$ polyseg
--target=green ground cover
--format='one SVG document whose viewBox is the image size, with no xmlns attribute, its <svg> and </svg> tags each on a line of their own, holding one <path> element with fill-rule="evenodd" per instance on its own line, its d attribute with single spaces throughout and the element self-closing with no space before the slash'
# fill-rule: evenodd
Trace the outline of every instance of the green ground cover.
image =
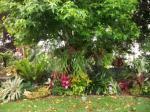
<svg viewBox="0 0 150 112">
<path fill-rule="evenodd" d="M 58 97 L 50 97 L 41 99 L 29 100 L 23 100 L 15 102 L 6 103 L 4 104 L 0 104 L 0 112 L 150 112 L 150 99 L 148 98 L 137 97 L 127 96 L 121 96 L 117 97 L 113 96 L 87 96 L 87 100 L 85 101 L 83 101 L 81 97 L 69 96 L 62 96 Z"/>
</svg>

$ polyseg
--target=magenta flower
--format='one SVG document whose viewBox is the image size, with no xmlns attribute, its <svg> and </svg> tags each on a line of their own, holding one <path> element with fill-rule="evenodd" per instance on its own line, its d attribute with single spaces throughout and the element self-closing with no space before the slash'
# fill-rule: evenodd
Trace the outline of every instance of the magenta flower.
<svg viewBox="0 0 150 112">
<path fill-rule="evenodd" d="M 62 74 L 61 79 L 61 83 L 62 87 L 65 87 L 63 88 L 68 89 L 70 86 L 70 80 L 69 76 L 65 75 L 67 74 Z"/>
</svg>

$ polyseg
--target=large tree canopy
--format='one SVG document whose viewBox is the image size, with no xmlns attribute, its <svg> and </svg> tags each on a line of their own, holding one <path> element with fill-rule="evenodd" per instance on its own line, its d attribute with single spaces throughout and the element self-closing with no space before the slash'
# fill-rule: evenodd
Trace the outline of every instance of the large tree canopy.
<svg viewBox="0 0 150 112">
<path fill-rule="evenodd" d="M 90 50 L 94 47 L 96 48 L 101 48 L 105 49 L 109 51 L 119 48 L 119 46 L 123 46 L 127 42 L 134 40 L 139 36 L 139 29 L 133 21 L 132 17 L 136 9 L 138 4 L 138 0 L 0 0 L 0 13 L 7 13 L 7 16 L 3 17 L 3 21 L 7 30 L 11 35 L 15 37 L 16 42 L 20 42 L 24 43 L 35 42 L 39 41 L 41 39 L 53 38 L 57 40 L 66 41 L 66 46 L 70 46 L 75 49 L 82 49 L 82 48 Z"/>
</svg>

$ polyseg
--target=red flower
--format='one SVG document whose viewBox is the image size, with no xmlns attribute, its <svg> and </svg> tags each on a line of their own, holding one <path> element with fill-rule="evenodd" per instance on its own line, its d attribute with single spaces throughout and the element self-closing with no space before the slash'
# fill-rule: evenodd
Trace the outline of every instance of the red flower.
<svg viewBox="0 0 150 112">
<path fill-rule="evenodd" d="M 62 87 L 65 87 L 63 88 L 68 89 L 70 86 L 70 79 L 68 75 L 64 74 L 62 74 L 61 77 L 61 83 Z"/>
</svg>

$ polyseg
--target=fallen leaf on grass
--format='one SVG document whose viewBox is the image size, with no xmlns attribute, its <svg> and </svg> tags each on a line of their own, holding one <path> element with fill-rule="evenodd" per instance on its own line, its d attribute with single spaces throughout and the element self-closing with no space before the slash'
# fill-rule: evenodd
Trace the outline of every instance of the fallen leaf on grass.
<svg viewBox="0 0 150 112">
<path fill-rule="evenodd" d="M 35 108 L 37 108 L 37 105 L 34 105 Z"/>
<path fill-rule="evenodd" d="M 86 109 L 90 108 L 89 107 L 88 104 L 85 108 Z"/>
<path fill-rule="evenodd" d="M 88 103 L 91 104 L 92 103 L 89 99 Z"/>
<path fill-rule="evenodd" d="M 116 99 L 118 98 L 115 96 L 110 96 L 111 98 Z"/>
<path fill-rule="evenodd" d="M 56 112 L 57 110 L 57 109 L 52 107 L 52 108 L 47 109 L 46 112 Z"/>
</svg>

